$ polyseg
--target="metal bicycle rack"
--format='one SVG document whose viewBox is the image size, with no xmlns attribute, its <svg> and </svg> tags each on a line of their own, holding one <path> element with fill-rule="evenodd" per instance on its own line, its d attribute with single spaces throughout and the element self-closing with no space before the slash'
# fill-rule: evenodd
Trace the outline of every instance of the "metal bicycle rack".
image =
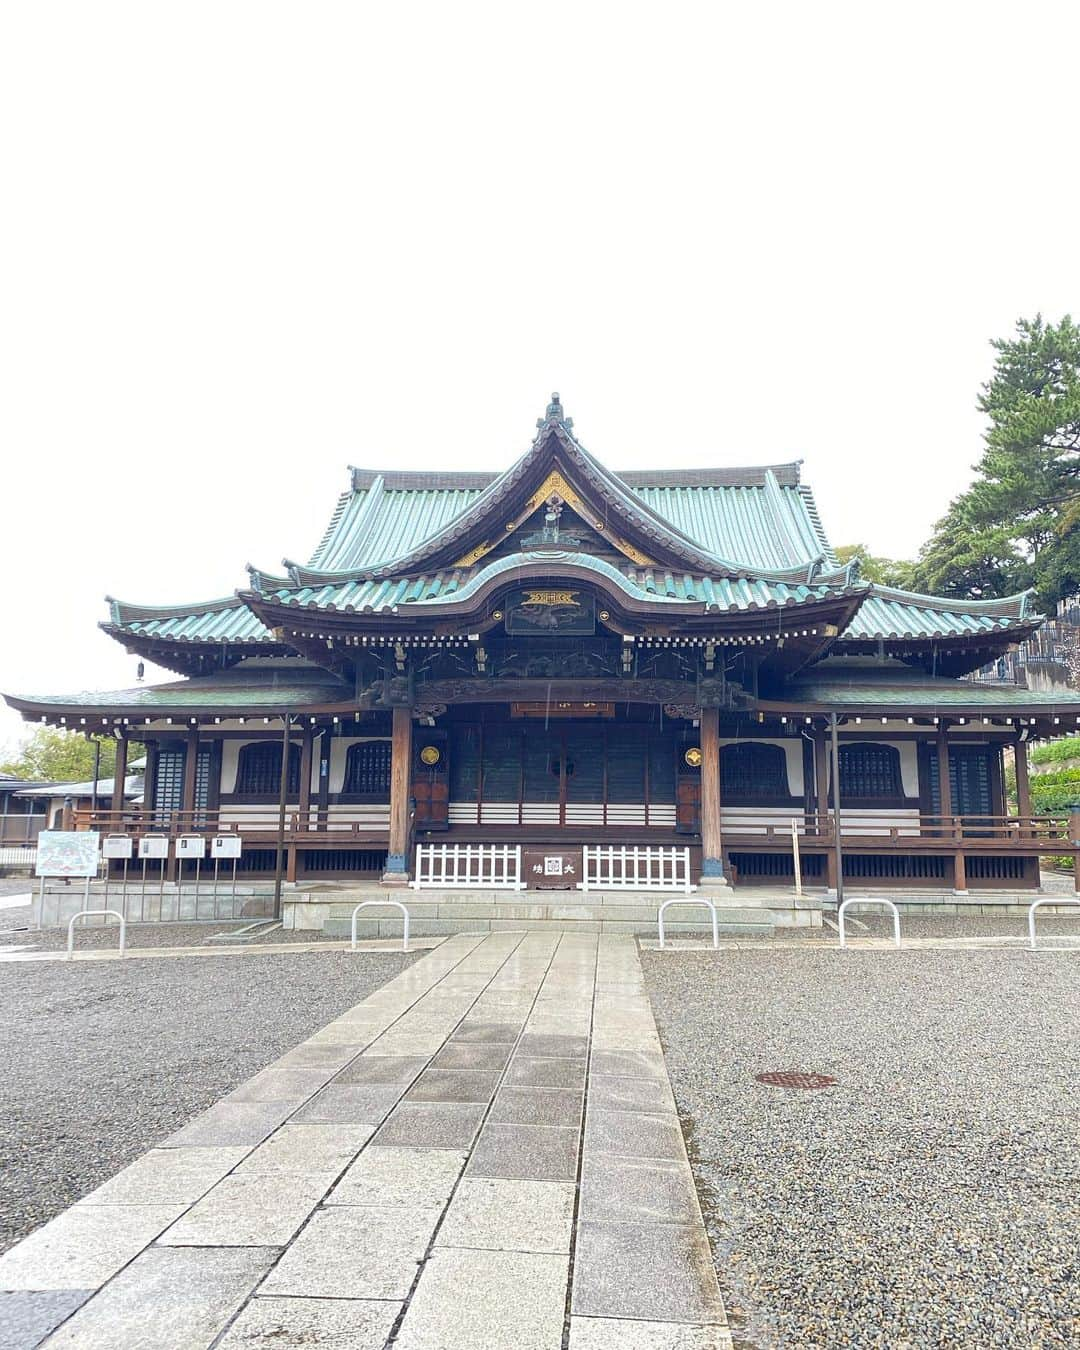
<svg viewBox="0 0 1080 1350">
<path fill-rule="evenodd" d="M 1035 922 L 1036 912 L 1041 906 L 1056 905 L 1067 905 L 1080 908 L 1080 898 L 1049 897 L 1037 900 L 1030 905 L 1028 913 L 1029 949 L 1033 951 L 1037 950 Z"/>
<path fill-rule="evenodd" d="M 85 909 L 73 915 L 68 924 L 67 955 L 65 959 L 69 960 L 73 958 L 74 926 L 77 921 L 92 916 L 103 916 L 112 915 L 120 920 L 119 956 L 124 957 L 126 942 L 126 921 L 122 913 L 114 909 Z"/>
<path fill-rule="evenodd" d="M 409 913 L 405 905 L 399 901 L 386 899 L 388 900 L 373 900 L 362 902 L 354 908 L 351 918 L 351 949 L 355 951 L 357 943 L 357 918 L 360 911 L 368 907 L 378 906 L 385 907 L 396 907 L 401 911 L 403 918 L 403 941 L 402 952 L 408 952 L 409 926 Z"/>
<path fill-rule="evenodd" d="M 669 906 L 677 904 L 686 905 L 703 905 L 709 909 L 711 916 L 713 943 L 713 949 L 719 949 L 717 911 L 714 903 L 706 898 L 702 897 L 687 898 L 679 897 L 665 901 L 659 908 L 658 915 L 658 936 L 660 949 L 664 949 L 664 912 Z"/>
<path fill-rule="evenodd" d="M 900 918 L 897 906 L 891 901 L 884 899 L 862 899 L 853 897 L 842 902 L 838 910 L 839 942 L 840 948 L 846 948 L 845 912 L 851 905 L 870 905 L 887 907 L 891 912 L 893 919 L 895 944 L 897 948 L 901 948 L 900 923 Z"/>
</svg>

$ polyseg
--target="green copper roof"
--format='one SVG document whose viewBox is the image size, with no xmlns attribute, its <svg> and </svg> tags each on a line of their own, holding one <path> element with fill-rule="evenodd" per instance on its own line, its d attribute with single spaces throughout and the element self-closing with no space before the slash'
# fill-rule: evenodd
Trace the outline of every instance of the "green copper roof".
<svg viewBox="0 0 1080 1350">
<path fill-rule="evenodd" d="M 120 628 L 131 634 L 183 643 L 269 643 L 275 640 L 260 621 L 236 596 L 204 603 L 152 608 L 128 605 L 114 600 L 110 600 L 110 620 L 106 627 Z"/>
<path fill-rule="evenodd" d="M 712 578 L 630 567 L 624 570 L 591 555 L 580 553 L 558 555 L 522 552 L 467 570 L 456 569 L 417 578 L 344 582 L 339 584 L 279 590 L 264 594 L 264 598 L 288 607 L 369 613 L 417 611 L 426 603 L 448 604 L 467 601 L 481 586 L 503 577 L 509 583 L 519 569 L 533 564 L 569 565 L 592 573 L 631 598 L 663 604 L 703 605 L 726 612 L 793 605 L 826 598 L 838 592 L 828 584 L 809 585 L 745 578 Z"/>
<path fill-rule="evenodd" d="M 873 585 L 843 636 L 842 641 L 893 640 L 963 636 L 991 635 L 1015 627 L 1032 628 L 1040 620 L 1030 612 L 1030 592 L 996 600 L 960 601 L 925 596 Z"/>
<path fill-rule="evenodd" d="M 130 710 L 135 712 L 176 711 L 264 712 L 350 702 L 353 690 L 326 671 L 289 661 L 255 658 L 220 673 L 157 685 L 106 691 L 81 691 L 73 693 L 37 696 L 7 696 L 12 706 L 59 707 Z"/>
<path fill-rule="evenodd" d="M 810 489 L 797 483 L 783 485 L 772 470 L 744 472 L 753 483 L 739 482 L 740 470 L 730 471 L 730 481 L 706 481 L 720 477 L 713 470 L 702 470 L 705 486 L 687 486 L 680 475 L 678 485 L 627 485 L 629 493 L 706 552 L 744 564 L 748 570 L 781 570 L 806 564 L 824 555 L 829 563 L 835 562 L 819 521 Z M 480 487 L 424 486 L 432 475 L 415 474 L 416 487 L 407 486 L 410 474 L 359 474 L 354 470 L 354 480 L 363 484 L 341 498 L 327 532 L 307 564 L 312 570 L 348 572 L 378 567 L 405 555 L 437 535 L 483 495 Z"/>
<path fill-rule="evenodd" d="M 901 675 L 891 668 L 878 675 L 866 670 L 829 670 L 825 664 L 807 677 L 794 679 L 769 701 L 782 706 L 792 704 L 815 708 L 910 711 L 927 715 L 943 711 L 958 713 L 1023 712 L 1028 709 L 1062 709 L 1080 715 L 1080 691 L 1039 691 L 1013 685 L 999 685 L 966 680 L 925 676 L 913 671 Z"/>
</svg>

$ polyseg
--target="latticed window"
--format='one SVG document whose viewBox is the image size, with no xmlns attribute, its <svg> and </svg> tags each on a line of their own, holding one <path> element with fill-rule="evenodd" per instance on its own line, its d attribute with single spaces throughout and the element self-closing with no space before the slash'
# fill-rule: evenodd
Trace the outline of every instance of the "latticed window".
<svg viewBox="0 0 1080 1350">
<path fill-rule="evenodd" d="M 240 749 L 235 791 L 236 795 L 268 795 L 280 793 L 281 747 L 280 742 L 265 741 L 245 745 Z M 293 796 L 299 793 L 301 748 L 295 744 L 289 747 L 287 783 L 287 792 Z"/>
<path fill-rule="evenodd" d="M 780 746 L 744 742 L 721 747 L 720 753 L 721 799 L 731 801 L 772 801 L 789 796 L 785 752 Z"/>
<path fill-rule="evenodd" d="M 839 746 L 840 793 L 841 803 L 847 798 L 867 800 L 899 798 L 903 796 L 899 752 L 895 747 L 879 744 Z"/>
<path fill-rule="evenodd" d="M 367 741 L 350 746 L 347 756 L 343 788 L 343 793 L 372 794 L 389 799 L 391 771 L 391 741 Z"/>
</svg>

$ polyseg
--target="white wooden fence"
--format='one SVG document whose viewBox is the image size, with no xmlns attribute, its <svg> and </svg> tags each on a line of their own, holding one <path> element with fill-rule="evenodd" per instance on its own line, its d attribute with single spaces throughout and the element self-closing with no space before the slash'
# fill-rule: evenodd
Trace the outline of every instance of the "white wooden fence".
<svg viewBox="0 0 1080 1350">
<path fill-rule="evenodd" d="M 583 880 L 577 885 L 582 891 L 601 890 L 679 891 L 689 893 L 695 889 L 690 882 L 690 849 L 685 847 L 599 845 L 583 847 Z"/>
<path fill-rule="evenodd" d="M 455 887 L 521 890 L 525 888 L 521 877 L 522 855 L 521 845 L 445 844 L 417 845 L 416 852 L 415 879 L 409 883 L 414 889 Z"/>
</svg>

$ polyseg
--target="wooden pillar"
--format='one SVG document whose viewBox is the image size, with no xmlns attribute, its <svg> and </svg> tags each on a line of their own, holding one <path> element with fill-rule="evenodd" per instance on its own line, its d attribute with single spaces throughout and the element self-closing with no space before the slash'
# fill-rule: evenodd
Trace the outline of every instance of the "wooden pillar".
<svg viewBox="0 0 1080 1350">
<path fill-rule="evenodd" d="M 951 817 L 953 813 L 950 760 L 947 732 L 947 723 L 943 721 L 939 725 L 937 736 L 937 749 L 939 796 L 939 811 L 942 816 Z M 956 834 L 952 821 L 942 823 L 943 832 L 952 835 Z"/>
<path fill-rule="evenodd" d="M 1028 763 L 1027 742 L 1018 738 L 1014 746 L 1014 757 L 1016 777 L 1018 815 L 1023 818 L 1029 818 L 1032 814 Z"/>
<path fill-rule="evenodd" d="M 159 748 L 157 741 L 152 741 L 146 744 L 146 752 L 147 760 L 143 788 L 143 816 L 153 822 L 154 799 L 156 792 L 156 781 L 158 764 Z"/>
<path fill-rule="evenodd" d="M 122 733 L 117 742 L 114 776 L 114 782 L 111 807 L 115 820 L 114 822 L 116 829 L 121 827 L 125 802 L 124 795 L 124 787 L 127 774 L 127 762 L 128 742 L 126 733 Z"/>
<path fill-rule="evenodd" d="M 183 789 L 181 805 L 182 819 L 181 832 L 192 829 L 195 806 L 196 776 L 197 772 L 199 737 L 197 725 L 187 733 L 186 740 Z"/>
<path fill-rule="evenodd" d="M 966 891 L 967 887 L 965 854 L 961 853 L 957 853 L 954 857 L 954 889 L 957 891 Z"/>
<path fill-rule="evenodd" d="M 318 738 L 318 759 L 319 767 L 316 799 L 317 805 L 317 826 L 320 831 L 326 831 L 328 822 L 330 773 L 333 743 L 332 728 L 328 726 L 321 731 Z"/>
<path fill-rule="evenodd" d="M 814 752 L 816 791 L 816 808 L 819 832 L 824 833 L 827 827 L 826 817 L 829 804 L 828 799 L 829 795 L 828 788 L 829 781 L 828 758 L 829 749 L 827 728 L 822 728 L 814 737 Z"/>
<path fill-rule="evenodd" d="M 705 707 L 700 710 L 700 731 L 702 760 L 700 776 L 702 860 L 701 885 L 710 887 L 729 886 L 724 874 L 722 843 L 719 744 L 719 709 L 714 707 Z"/>
<path fill-rule="evenodd" d="M 411 709 L 406 706 L 394 706 L 392 716 L 391 785 L 388 856 L 382 880 L 383 884 L 404 886 L 408 884 L 408 862 L 410 823 L 410 793 L 412 742 L 412 724 Z"/>
<path fill-rule="evenodd" d="M 1080 895 L 1080 813 L 1074 812 L 1070 814 L 1069 829 L 1069 840 L 1073 847 L 1074 892 Z"/>
<path fill-rule="evenodd" d="M 315 728 L 309 725 L 302 733 L 298 806 L 298 829 L 305 834 L 310 828 L 311 781 Z"/>
</svg>

